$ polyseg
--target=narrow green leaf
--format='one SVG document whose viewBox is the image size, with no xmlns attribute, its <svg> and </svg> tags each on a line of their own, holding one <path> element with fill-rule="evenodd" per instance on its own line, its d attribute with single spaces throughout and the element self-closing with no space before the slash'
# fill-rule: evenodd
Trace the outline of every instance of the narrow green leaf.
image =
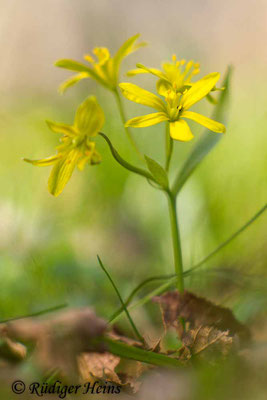
<svg viewBox="0 0 267 400">
<path fill-rule="evenodd" d="M 177 276 L 172 277 L 174 278 L 170 278 L 164 283 L 158 287 L 154 289 L 146 295 L 138 300 L 137 301 L 137 302 L 128 307 L 128 310 L 132 310 L 136 308 L 144 305 L 150 301 L 153 297 L 159 295 L 163 293 L 171 286 L 175 284 L 177 280 Z M 112 321 L 114 323 L 118 320 L 121 315 L 121 313 L 117 315 Z"/>
<path fill-rule="evenodd" d="M 48 313 L 54 312 L 67 307 L 69 305 L 66 303 L 64 304 L 58 305 L 50 308 L 39 311 L 29 314 L 11 318 L 5 320 L 1 320 L 0 323 L 1 324 L 10 322 L 22 319 L 37 317 Z"/>
<path fill-rule="evenodd" d="M 113 287 L 119 299 L 127 317 L 138 339 L 142 342 L 144 341 L 143 338 L 139 332 L 130 315 L 125 304 L 119 291 L 116 285 L 111 276 L 104 266 L 99 256 L 97 254 L 97 258 L 100 266 L 106 275 Z"/>
<path fill-rule="evenodd" d="M 152 282 L 160 280 L 167 280 L 176 276 L 177 275 L 173 274 L 171 275 L 165 275 L 155 276 L 148 278 L 141 282 L 138 286 L 134 288 L 130 294 L 124 302 L 125 306 L 128 306 L 132 301 L 136 294 L 144 287 Z M 123 307 L 121 307 L 117 310 L 116 310 L 110 318 L 108 323 L 112 323 L 115 319 L 118 316 L 124 311 Z"/>
<path fill-rule="evenodd" d="M 103 338 L 98 339 L 100 343 L 104 342 L 107 346 L 109 352 L 123 358 L 131 359 L 135 360 L 154 365 L 168 367 L 176 368 L 183 366 L 179 360 L 163 354 L 157 353 L 133 346 L 129 346 L 129 345 L 119 341 L 116 341 L 110 338 L 106 337 L 101 337 Z"/>
<path fill-rule="evenodd" d="M 216 145 L 220 140 L 224 134 L 215 133 L 217 134 L 212 133 L 208 130 L 206 130 L 202 138 L 199 140 L 186 161 L 182 169 L 178 174 L 173 185 L 172 192 L 177 195 L 187 180 L 193 172 L 201 162 Z M 229 66 L 225 76 L 222 86 L 226 89 L 221 92 L 218 102 L 219 103 L 215 106 L 215 110 L 212 119 L 221 122 L 225 124 L 227 119 L 227 109 L 229 97 L 229 91 L 230 81 L 233 67 Z"/>
<path fill-rule="evenodd" d="M 227 239 L 222 243 L 214 250 L 203 259 L 197 264 L 189 270 L 185 271 L 188 273 L 189 271 L 190 273 L 197 269 L 205 263 L 211 258 L 215 255 L 223 248 L 229 244 L 231 242 L 244 231 L 253 223 L 265 212 L 267 208 L 267 204 L 265 204 L 252 218 L 243 225 L 236 231 Z"/>
<path fill-rule="evenodd" d="M 168 177 L 166 172 L 161 165 L 156 162 L 156 161 L 152 159 L 147 156 L 145 156 L 145 159 L 149 170 L 155 179 L 156 182 L 165 189 L 167 189 L 169 184 L 168 181 Z"/>
</svg>

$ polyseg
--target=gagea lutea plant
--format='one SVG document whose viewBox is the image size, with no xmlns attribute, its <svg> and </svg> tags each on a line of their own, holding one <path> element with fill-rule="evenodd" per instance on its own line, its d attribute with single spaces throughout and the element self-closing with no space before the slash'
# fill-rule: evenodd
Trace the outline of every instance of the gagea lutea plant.
<svg viewBox="0 0 267 400">
<path fill-rule="evenodd" d="M 47 121 L 50 130 L 61 135 L 60 142 L 55 154 L 47 158 L 36 160 L 24 160 L 36 166 L 52 166 L 48 184 L 49 192 L 56 197 L 60 194 L 70 179 L 76 166 L 81 171 L 86 165 L 94 166 L 103 161 L 96 147 L 96 137 L 100 138 L 106 142 L 115 161 L 123 168 L 144 178 L 144 182 L 151 184 L 156 190 L 160 190 L 167 198 L 173 248 L 173 256 L 174 274 L 152 294 L 161 293 L 174 283 L 181 295 L 184 291 L 184 269 L 182 251 L 182 240 L 180 236 L 179 221 L 176 204 L 181 189 L 195 169 L 220 140 L 226 131 L 225 125 L 231 73 L 231 67 L 227 69 L 223 82 L 219 84 L 220 72 L 212 72 L 197 79 L 200 72 L 199 62 L 180 60 L 173 54 L 171 61 L 162 63 L 162 68 L 152 68 L 139 64 L 127 73 L 128 78 L 138 79 L 139 74 L 150 74 L 155 81 L 156 94 L 130 82 L 120 82 L 120 67 L 124 58 L 144 46 L 145 42 L 138 42 L 139 35 L 135 35 L 126 41 L 112 57 L 106 47 L 95 47 L 92 53 L 84 56 L 84 62 L 67 59 L 57 61 L 55 65 L 77 73 L 60 85 L 59 91 L 62 93 L 84 79 L 93 79 L 105 89 L 113 93 L 119 110 L 121 119 L 133 151 L 138 154 L 141 166 L 132 164 L 117 152 L 111 138 L 102 131 L 104 123 L 104 113 L 96 98 L 91 95 L 78 106 L 72 125 L 62 123 Z M 140 151 L 132 135 L 131 128 L 143 128 L 154 125 L 165 137 L 165 166 L 161 165 L 155 160 Z M 173 181 L 169 178 L 174 145 L 182 147 L 184 143 L 192 140 L 196 142 L 184 165 L 179 165 L 179 159 L 172 164 L 175 177 Z M 126 308 L 134 296 L 150 279 L 139 285 L 124 303 L 112 279 L 99 259 L 100 265 L 111 281 L 121 300 L 122 308 L 112 316 L 111 321 L 125 311 L 137 337 L 142 341 L 142 336 L 135 326 Z M 131 101 L 151 108 L 153 112 L 126 120 L 122 96 Z M 197 268 L 219 251 L 255 220 L 266 208 L 266 206 L 240 229 L 192 269 Z M 214 109 L 212 119 L 192 110 L 194 105 L 206 98 Z M 194 122 L 201 125 L 206 129 L 200 138 L 194 138 Z M 148 294 L 143 300 L 143 304 L 153 296 Z M 156 355 L 152 360 L 161 364 Z M 143 356 L 150 358 L 152 354 Z M 166 126 L 162 128 L 162 121 Z"/>
<path fill-rule="evenodd" d="M 61 193 L 69 180 L 76 166 L 81 170 L 88 164 L 92 166 L 101 163 L 101 157 L 96 148 L 95 138 L 100 135 L 107 143 L 115 160 L 124 168 L 145 177 L 147 181 L 166 195 L 168 201 L 173 247 L 173 257 L 178 291 L 183 292 L 184 288 L 182 246 L 180 237 L 176 204 L 177 194 L 173 188 L 169 178 L 169 168 L 173 152 L 173 140 L 178 145 L 193 139 L 194 135 L 187 121 L 192 120 L 202 125 L 211 131 L 210 135 L 219 135 L 225 132 L 225 127 L 223 123 L 194 112 L 190 110 L 195 104 L 205 98 L 211 99 L 211 93 L 217 90 L 216 85 L 220 78 L 220 73 L 214 71 L 196 81 L 196 76 L 200 71 L 200 64 L 193 61 L 178 60 L 174 54 L 171 61 L 163 63 L 162 70 L 154 68 L 149 68 L 137 63 L 137 69 L 130 70 L 126 75 L 130 77 L 144 73 L 150 74 L 156 78 L 156 85 L 157 95 L 132 83 L 119 82 L 120 65 L 124 58 L 144 45 L 144 42 L 137 43 L 139 35 L 135 35 L 126 41 L 112 58 L 107 47 L 96 47 L 93 51 L 93 56 L 88 54 L 84 56 L 85 63 L 69 59 L 63 59 L 56 62 L 56 66 L 77 72 L 76 74 L 61 84 L 59 90 L 62 93 L 80 81 L 89 78 L 93 79 L 106 89 L 114 93 L 126 133 L 133 147 L 145 163 L 146 169 L 131 164 L 120 155 L 115 148 L 110 137 L 108 137 L 101 131 L 104 123 L 104 113 L 94 96 L 88 97 L 77 109 L 73 124 L 69 125 L 62 123 L 47 121 L 48 126 L 53 132 L 61 134 L 60 145 L 56 148 L 57 153 L 47 158 L 36 160 L 24 159 L 35 166 L 52 166 L 48 184 L 48 189 L 52 195 L 57 196 Z M 164 168 L 156 161 L 140 152 L 129 129 L 131 127 L 137 128 L 155 125 L 165 121 L 166 127 L 163 132 L 166 137 L 166 163 Z M 140 117 L 135 117 L 126 121 L 122 102 L 119 92 L 119 88 L 122 95 L 129 100 L 151 108 L 157 111 Z M 227 90 L 229 75 L 227 74 L 222 90 Z M 226 96 L 222 91 L 221 97 Z"/>
</svg>

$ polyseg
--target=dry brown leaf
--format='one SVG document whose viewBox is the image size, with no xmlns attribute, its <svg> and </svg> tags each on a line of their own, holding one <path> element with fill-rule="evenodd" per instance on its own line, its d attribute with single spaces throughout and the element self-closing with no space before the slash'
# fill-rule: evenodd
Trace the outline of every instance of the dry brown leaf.
<svg viewBox="0 0 267 400">
<path fill-rule="evenodd" d="M 14 321 L 5 325 L 6 336 L 15 341 L 19 341 L 23 343 L 31 342 L 34 347 L 34 358 L 39 367 L 44 371 L 52 369 L 59 369 L 64 376 L 77 377 L 77 355 L 83 352 L 101 350 L 105 349 L 96 349 L 95 344 L 92 344 L 92 339 L 103 334 L 106 328 L 106 324 L 104 320 L 98 318 L 92 310 L 87 307 L 82 309 L 74 309 L 62 312 L 54 316 L 41 321 L 29 319 Z"/>
<path fill-rule="evenodd" d="M 83 353 L 78 358 L 78 363 L 80 375 L 83 382 L 92 381 L 92 379 L 114 383 L 123 387 L 124 392 L 135 393 L 139 390 L 141 384 L 138 379 L 148 367 L 137 361 L 131 360 L 121 359 L 118 357 L 107 352 L 103 353 L 92 353 Z"/>
<path fill-rule="evenodd" d="M 220 356 L 225 357 L 233 348 L 236 344 L 236 338 L 229 336 L 229 331 L 220 331 L 213 327 L 201 327 L 190 330 L 183 335 L 183 347 L 180 353 L 182 360 L 187 360 L 194 356 L 198 355 L 204 351 L 203 355 L 206 359 L 212 356 L 216 355 L 216 357 Z"/>
<path fill-rule="evenodd" d="M 1 358 L 13 363 L 19 362 L 25 359 L 26 358 L 27 350 L 25 346 L 20 343 L 11 340 L 10 338 L 6 337 L 0 337 L 0 358 Z"/>
<path fill-rule="evenodd" d="M 229 335 L 232 336 L 237 335 L 242 343 L 243 345 L 250 340 L 250 331 L 246 326 L 237 321 L 230 309 L 219 306 L 213 304 L 209 301 L 201 297 L 199 297 L 187 291 L 181 294 L 177 291 L 171 291 L 173 292 L 168 292 L 161 296 L 155 297 L 154 301 L 160 304 L 163 317 L 163 321 L 165 328 L 172 326 L 180 330 L 180 334 L 182 337 L 183 331 L 181 327 L 180 319 L 184 319 L 185 323 L 189 323 L 191 329 L 210 326 L 222 331 L 229 331 Z"/>
<path fill-rule="evenodd" d="M 141 381 L 138 379 L 141 378 L 145 371 L 149 370 L 150 369 L 154 367 L 146 364 L 146 365 L 138 361 L 122 359 L 117 369 L 119 371 L 117 372 L 123 386 L 124 391 L 128 392 L 129 393 L 135 393 L 139 391 L 141 385 Z"/>
<path fill-rule="evenodd" d="M 121 381 L 115 371 L 115 367 L 116 368 L 120 361 L 120 357 L 119 357 L 107 352 L 103 353 L 89 352 L 91 353 L 84 353 L 78 356 L 78 366 L 81 377 L 84 382 L 90 381 L 92 377 L 97 378 L 101 380 L 105 380 L 113 382 L 121 385 Z"/>
</svg>

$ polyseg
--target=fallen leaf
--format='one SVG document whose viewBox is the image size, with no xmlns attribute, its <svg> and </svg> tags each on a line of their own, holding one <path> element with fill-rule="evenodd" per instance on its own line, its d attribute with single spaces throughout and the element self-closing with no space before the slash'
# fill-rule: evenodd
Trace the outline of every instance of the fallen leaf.
<svg viewBox="0 0 267 400">
<path fill-rule="evenodd" d="M 37 320 L 27 319 L 14 321 L 5 325 L 4 329 L 8 338 L 17 342 L 21 342 L 26 344 L 30 343 L 34 349 L 33 354 L 33 358 L 38 366 L 44 371 L 58 369 L 63 376 L 76 377 L 78 373 L 77 366 L 77 357 L 81 352 L 96 351 L 104 351 L 104 347 L 100 348 L 96 346 L 93 339 L 103 334 L 106 328 L 106 324 L 104 320 L 98 318 L 92 310 L 88 308 L 74 309 L 62 312 L 52 317 L 49 317 L 43 320 Z"/>
<path fill-rule="evenodd" d="M 236 344 L 236 338 L 229 335 L 229 331 L 221 331 L 213 327 L 204 326 L 206 327 L 201 327 L 190 330 L 184 334 L 182 339 L 183 347 L 180 352 L 180 358 L 183 360 L 188 360 L 193 357 L 199 355 L 203 352 L 203 357 L 206 359 L 216 356 L 217 359 L 219 355 L 220 357 L 226 357 Z"/>
<path fill-rule="evenodd" d="M 237 335 L 242 343 L 245 344 L 250 341 L 250 332 L 248 328 L 237 320 L 229 309 L 216 305 L 205 299 L 187 291 L 182 294 L 177 291 L 170 291 L 161 296 L 155 297 L 154 301 L 160 304 L 163 318 L 163 322 L 166 330 L 169 326 L 173 326 L 178 330 L 180 330 L 180 334 L 182 337 L 184 330 L 180 327 L 184 328 L 187 323 L 189 323 L 191 329 L 202 327 L 213 327 L 223 332 L 228 330 L 230 336 Z"/>
<path fill-rule="evenodd" d="M 115 371 L 115 367 L 116 368 L 120 361 L 120 357 L 119 357 L 107 352 L 103 353 L 89 352 L 91 353 L 84 353 L 78 356 L 78 365 L 80 374 L 84 382 L 90 381 L 92 377 L 97 378 L 101 380 L 105 380 L 113 382 L 121 385 L 121 381 Z"/>
</svg>

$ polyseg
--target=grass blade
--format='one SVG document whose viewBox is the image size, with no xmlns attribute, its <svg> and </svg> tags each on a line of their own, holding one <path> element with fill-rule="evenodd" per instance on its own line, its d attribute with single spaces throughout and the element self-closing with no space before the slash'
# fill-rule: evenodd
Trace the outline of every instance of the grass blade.
<svg viewBox="0 0 267 400">
<path fill-rule="evenodd" d="M 100 265 L 100 266 L 108 278 L 117 294 L 118 297 L 122 305 L 124 311 L 135 333 L 138 339 L 142 342 L 144 342 L 144 340 L 134 323 L 122 298 L 118 289 L 110 275 L 104 266 L 99 256 L 97 256 L 98 261 Z"/>
<path fill-rule="evenodd" d="M 39 311 L 34 313 L 16 317 L 0 321 L 0 324 L 22 319 L 36 317 L 52 312 L 57 311 L 61 309 L 65 308 L 69 305 L 65 303 L 65 304 L 58 305 L 50 308 Z"/>
</svg>

